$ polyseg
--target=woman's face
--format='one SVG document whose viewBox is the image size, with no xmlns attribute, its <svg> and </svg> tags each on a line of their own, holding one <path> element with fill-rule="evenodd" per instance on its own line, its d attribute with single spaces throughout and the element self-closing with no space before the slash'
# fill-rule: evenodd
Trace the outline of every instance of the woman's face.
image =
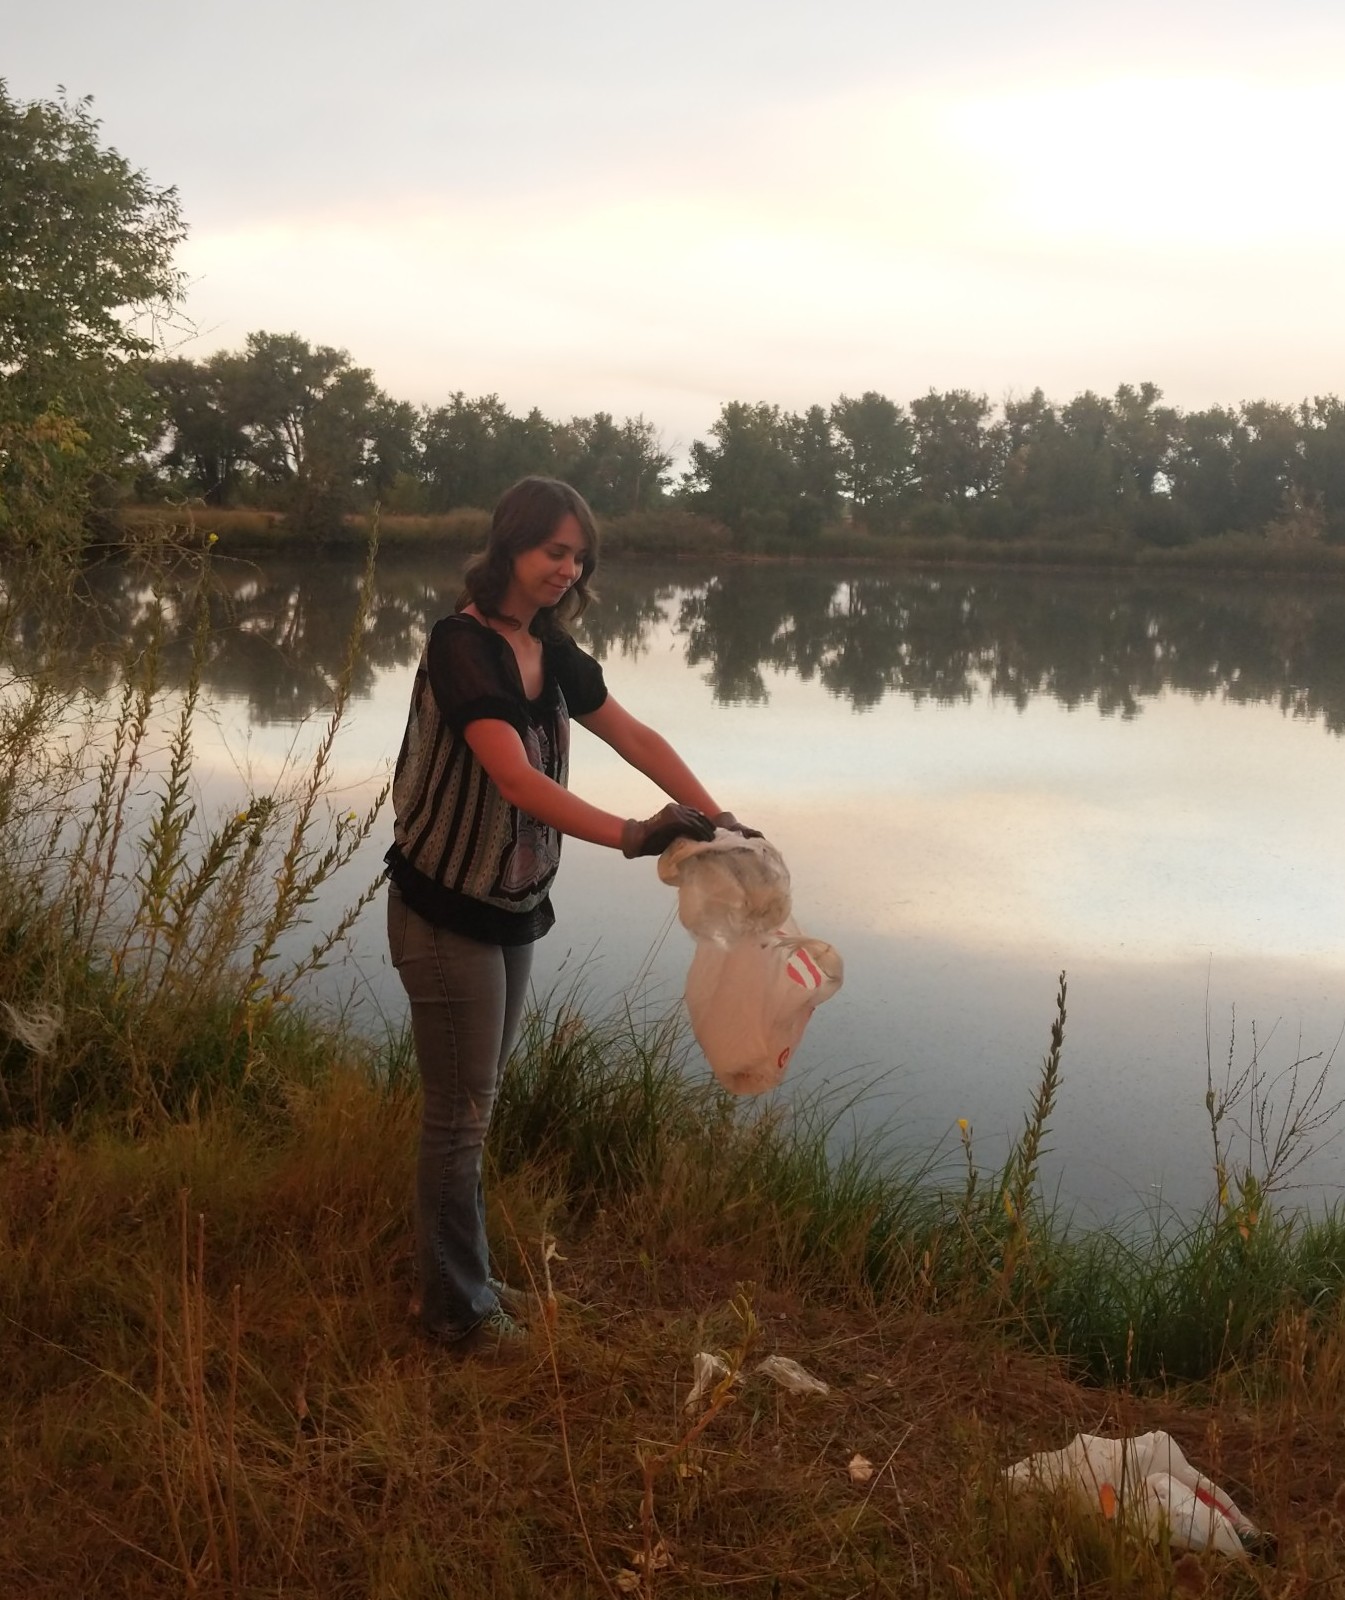
<svg viewBox="0 0 1345 1600">
<path fill-rule="evenodd" d="M 588 550 L 587 542 L 577 518 L 568 512 L 542 543 L 515 556 L 513 567 L 513 584 L 528 601 L 540 608 L 554 606 L 580 577 Z"/>
</svg>

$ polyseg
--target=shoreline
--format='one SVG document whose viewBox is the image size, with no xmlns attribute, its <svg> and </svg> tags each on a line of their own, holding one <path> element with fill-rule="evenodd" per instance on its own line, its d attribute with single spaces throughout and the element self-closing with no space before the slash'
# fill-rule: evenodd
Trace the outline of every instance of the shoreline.
<svg viewBox="0 0 1345 1600">
<path fill-rule="evenodd" d="M 601 521 L 604 560 L 718 561 L 728 565 L 809 565 L 821 562 L 846 562 L 873 568 L 1113 573 L 1253 574 L 1345 580 L 1345 547 L 1308 540 L 1281 542 L 1234 532 L 1178 547 L 1097 541 L 1019 540 L 993 544 L 959 535 L 940 537 L 899 535 L 884 539 L 851 529 L 823 532 L 805 548 L 780 542 L 745 548 L 722 527 L 692 512 L 670 510 Z M 283 513 L 232 508 L 134 506 L 120 513 L 122 539 L 103 544 L 107 550 L 133 546 L 148 535 L 204 546 L 214 534 L 218 553 L 252 557 L 279 552 L 344 555 L 365 552 L 376 523 L 380 551 L 392 555 L 438 545 L 470 553 L 484 543 L 489 524 L 488 513 L 467 508 L 438 516 L 347 516 L 338 531 L 321 536 L 288 528 Z"/>
</svg>

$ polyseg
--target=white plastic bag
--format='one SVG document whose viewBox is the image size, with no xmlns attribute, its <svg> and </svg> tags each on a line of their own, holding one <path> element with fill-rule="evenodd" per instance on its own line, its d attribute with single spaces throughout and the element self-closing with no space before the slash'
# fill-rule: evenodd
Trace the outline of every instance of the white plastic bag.
<svg viewBox="0 0 1345 1600">
<path fill-rule="evenodd" d="M 1157 1542 L 1165 1532 L 1172 1548 L 1209 1549 L 1237 1557 L 1260 1549 L 1269 1541 L 1221 1488 L 1192 1465 L 1168 1433 L 1159 1431 L 1116 1439 L 1079 1433 L 1064 1449 L 1030 1456 L 1005 1470 L 1011 1485 L 1070 1490 L 1109 1520 L 1118 1516 Z"/>
<path fill-rule="evenodd" d="M 698 1352 L 693 1359 L 693 1384 L 684 1401 L 683 1411 L 691 1412 L 715 1388 L 718 1383 L 729 1375 L 729 1366 L 721 1356 L 710 1352 Z"/>
<path fill-rule="evenodd" d="M 777 1086 L 814 1010 L 840 988 L 844 970 L 840 955 L 827 941 L 805 937 L 791 917 L 790 877 L 781 854 L 766 840 L 719 829 L 712 842 L 678 839 L 664 851 L 657 866 L 661 880 L 678 888 L 680 920 L 697 941 L 684 995 L 695 1036 L 719 1082 L 734 1093 L 756 1094 Z"/>
<path fill-rule="evenodd" d="M 807 1395 L 824 1395 L 830 1392 L 829 1385 L 809 1372 L 800 1364 L 791 1358 L 778 1355 L 772 1355 L 763 1359 L 754 1370 L 769 1377 L 792 1393 Z"/>
<path fill-rule="evenodd" d="M 841 955 L 827 941 L 804 937 L 792 919 L 771 932 L 742 939 L 726 946 L 710 940 L 698 941 L 687 979 L 685 1000 L 695 1036 L 716 1078 L 734 1094 L 757 1094 L 777 1087 L 815 1009 L 838 991 L 844 978 Z"/>
<path fill-rule="evenodd" d="M 764 934 L 784 923 L 792 914 L 789 872 L 778 850 L 763 838 L 749 838 L 721 828 L 710 842 L 679 838 L 662 853 L 657 868 L 662 881 L 678 888 L 679 919 L 694 938 L 728 945 L 748 936 Z"/>
<path fill-rule="evenodd" d="M 791 1358 L 772 1354 L 759 1362 L 754 1371 L 770 1378 L 792 1393 L 804 1395 L 824 1395 L 830 1392 L 829 1386 Z M 693 1359 L 693 1384 L 683 1403 L 684 1412 L 694 1411 L 730 1373 L 730 1366 L 719 1354 L 701 1351 Z M 745 1382 L 745 1374 L 740 1371 L 734 1374 L 734 1382 Z"/>
</svg>

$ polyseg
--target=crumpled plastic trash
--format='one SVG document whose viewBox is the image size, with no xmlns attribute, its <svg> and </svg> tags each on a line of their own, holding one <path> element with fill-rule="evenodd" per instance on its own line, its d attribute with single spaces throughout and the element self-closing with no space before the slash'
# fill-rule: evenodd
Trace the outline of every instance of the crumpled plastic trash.
<svg viewBox="0 0 1345 1600">
<path fill-rule="evenodd" d="M 683 993 L 693 1033 L 719 1083 L 735 1094 L 759 1094 L 778 1087 L 814 1011 L 838 991 L 843 981 L 843 959 L 826 940 L 806 937 L 792 918 L 789 874 L 780 853 L 767 840 L 719 830 L 712 841 L 677 839 L 660 855 L 659 878 L 678 888 L 680 918 L 697 942 Z"/>
<path fill-rule="evenodd" d="M 657 873 L 662 881 L 678 888 L 678 918 L 694 938 L 728 946 L 744 938 L 765 933 L 785 922 L 792 912 L 790 877 L 781 853 L 764 838 L 750 838 L 720 828 L 710 842 L 683 838 L 674 841 L 660 856 Z"/>
<path fill-rule="evenodd" d="M 773 1355 L 763 1359 L 753 1370 L 772 1379 L 792 1392 L 800 1394 L 826 1394 L 830 1392 L 827 1384 L 811 1374 L 797 1362 L 788 1357 Z M 703 1351 L 693 1357 L 693 1383 L 683 1403 L 684 1411 L 691 1412 L 730 1371 L 728 1363 L 719 1355 Z M 737 1373 L 734 1381 L 743 1381 L 743 1374 Z"/>
<path fill-rule="evenodd" d="M 694 1036 L 719 1083 L 735 1095 L 755 1095 L 778 1088 L 814 1012 L 842 987 L 844 966 L 840 955 L 827 941 L 804 937 L 792 919 L 768 934 L 749 937 L 725 948 L 711 941 L 697 942 L 683 994 Z"/>
<path fill-rule="evenodd" d="M 1227 1493 L 1193 1466 L 1170 1435 L 1162 1431 L 1114 1439 L 1080 1433 L 1062 1450 L 1031 1455 L 1004 1470 L 1012 1486 L 1072 1491 L 1108 1519 L 1119 1516 L 1156 1542 L 1166 1530 L 1172 1549 L 1212 1550 L 1237 1557 L 1269 1552 L 1274 1542 L 1244 1515 Z"/>
<path fill-rule="evenodd" d="M 811 1374 L 797 1362 L 788 1357 L 773 1355 L 763 1359 L 754 1370 L 769 1377 L 793 1393 L 804 1394 L 826 1394 L 830 1392 L 828 1384 Z"/>
<path fill-rule="evenodd" d="M 713 1387 L 729 1373 L 728 1364 L 718 1355 L 701 1351 L 693 1357 L 693 1384 L 684 1401 L 683 1410 L 690 1412 L 706 1396 Z"/>
</svg>

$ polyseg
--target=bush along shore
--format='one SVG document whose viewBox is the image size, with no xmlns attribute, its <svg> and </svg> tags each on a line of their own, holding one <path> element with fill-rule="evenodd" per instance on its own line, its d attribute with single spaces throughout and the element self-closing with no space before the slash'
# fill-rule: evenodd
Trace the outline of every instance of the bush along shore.
<svg viewBox="0 0 1345 1600">
<path fill-rule="evenodd" d="M 841 1148 L 826 1105 L 735 1102 L 697 1072 L 677 1015 L 592 1016 L 581 991 L 545 996 L 530 1017 L 498 1105 L 489 1154 L 492 1243 L 499 1272 L 531 1297 L 529 1352 L 507 1365 L 457 1360 L 413 1335 L 410 1214 L 418 1093 L 405 1034 L 374 1041 L 295 999 L 378 889 L 359 889 L 333 927 L 293 954 L 309 906 L 379 819 L 336 806 L 327 779 L 365 624 L 361 613 L 312 761 L 220 820 L 197 817 L 190 796 L 199 665 L 169 694 L 150 573 L 144 621 L 113 722 L 40 673 L 12 682 L 0 706 L 0 1358 L 7 1378 L 0 1397 L 0 1594 L 24 1596 L 434 1597 L 644 1595 L 1305 1595 L 1345 1585 L 1345 1492 L 1334 1462 L 1345 1362 L 1340 1297 L 1345 1225 L 1283 1208 L 1278 1189 L 1297 1151 L 1326 1130 L 1325 1077 L 1294 1079 L 1272 1122 L 1284 1132 L 1256 1170 L 1232 1159 L 1228 1132 L 1239 1102 L 1268 1109 L 1258 1062 L 1210 1080 L 1211 1199 L 1200 1215 L 1116 1231 L 1075 1229 L 1043 1200 L 1038 1169 L 1066 1068 L 1067 984 L 1043 991 L 1043 1059 L 1021 1135 L 1003 1167 L 983 1170 L 970 1127 L 960 1127 L 954 1168 L 886 1163 L 864 1147 Z M 1138 1434 L 1161 1426 L 1277 1540 L 1276 1561 L 1184 1554 L 1085 1503 L 1008 1492 L 1002 1468 L 1079 1432 Z M 795 1394 L 760 1367 L 772 1355 L 798 1363 L 827 1389 Z M 196 662 L 209 651 L 209 556 L 201 562 Z M 687 1409 L 700 1353 L 725 1363 L 708 1392 Z M 43 626 L 62 636 L 60 589 L 44 572 Z M 4 602 L 31 630 L 34 596 L 10 592 Z"/>
<path fill-rule="evenodd" d="M 1260 572 L 1345 577 L 1345 545 L 1291 535 L 1224 533 L 1174 547 L 1164 547 L 1075 525 L 1064 535 L 997 540 L 956 534 L 930 535 L 913 532 L 879 535 L 843 522 L 825 526 L 806 542 L 762 530 L 744 538 L 713 518 L 689 509 L 671 507 L 600 518 L 605 559 L 844 560 L 899 566 L 1020 567 L 1031 569 Z M 344 516 L 314 532 L 280 511 L 186 504 L 129 506 L 120 511 L 104 530 L 114 549 L 166 540 L 198 548 L 214 536 L 228 553 L 253 557 L 296 549 L 362 553 L 375 529 L 381 546 L 389 550 L 449 550 L 464 557 L 485 544 L 490 513 L 470 507 L 438 515 L 379 514 Z"/>
</svg>

